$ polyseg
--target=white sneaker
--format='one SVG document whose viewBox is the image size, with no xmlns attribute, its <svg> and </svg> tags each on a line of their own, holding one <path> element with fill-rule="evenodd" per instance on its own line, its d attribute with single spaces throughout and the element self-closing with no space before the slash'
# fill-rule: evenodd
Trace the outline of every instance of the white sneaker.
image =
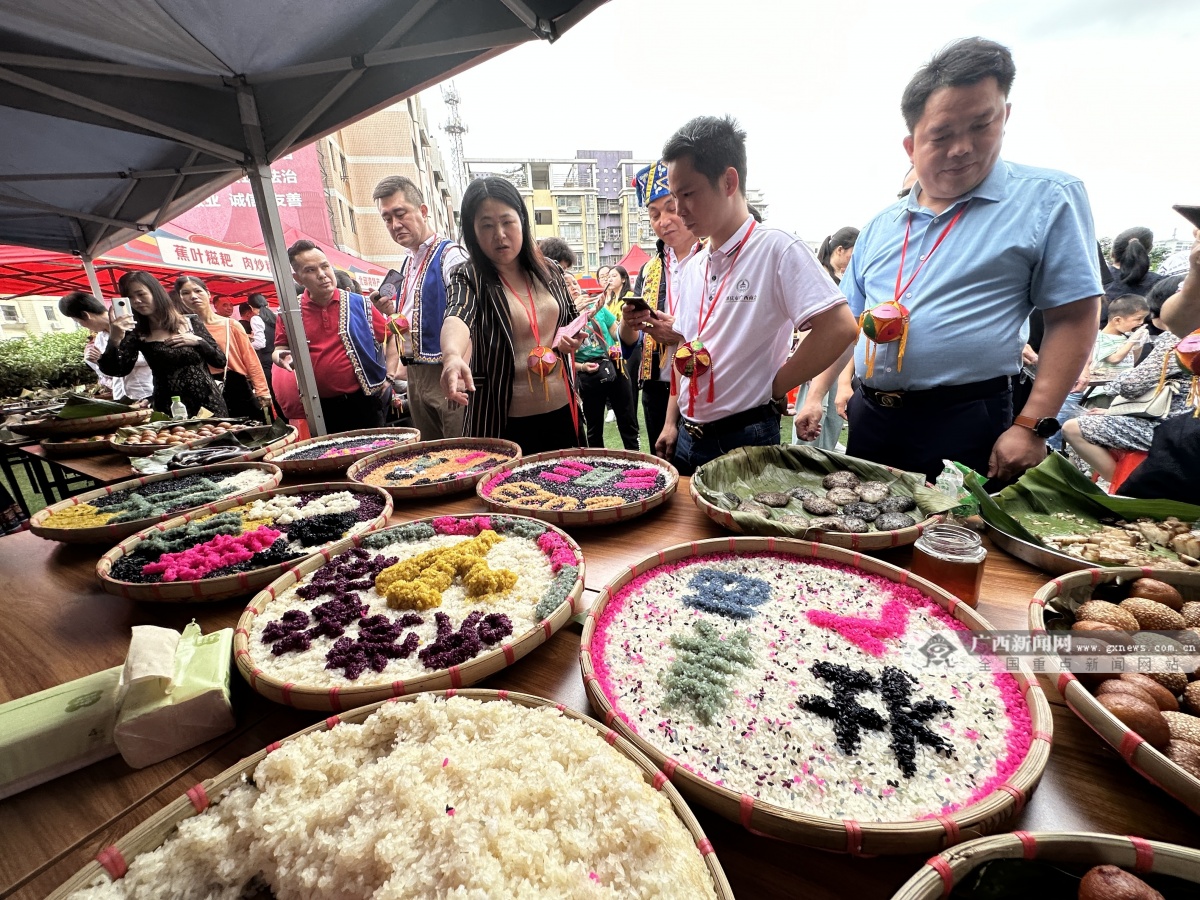
<svg viewBox="0 0 1200 900">
<path fill-rule="evenodd" d="M 616 420 L 615 412 L 611 409 L 609 409 L 606 414 L 605 419 L 606 422 L 615 422 Z"/>
</svg>

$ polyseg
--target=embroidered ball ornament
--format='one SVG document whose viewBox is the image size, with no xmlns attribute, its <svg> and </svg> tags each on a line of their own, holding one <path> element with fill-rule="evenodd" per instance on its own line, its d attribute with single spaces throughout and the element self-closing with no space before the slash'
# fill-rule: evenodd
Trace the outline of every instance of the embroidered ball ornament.
<svg viewBox="0 0 1200 900">
<path fill-rule="evenodd" d="M 685 377 L 692 378 L 697 378 L 701 376 L 711 368 L 712 360 L 709 352 L 700 340 L 694 340 L 686 344 L 680 346 L 676 352 L 674 364 L 678 373 Z"/>
<path fill-rule="evenodd" d="M 543 379 L 553 371 L 558 361 L 557 355 L 551 348 L 543 346 L 537 346 L 530 353 L 527 360 L 527 364 L 529 371 L 539 376 Z"/>
<path fill-rule="evenodd" d="M 407 333 L 411 327 L 408 318 L 402 314 L 397 314 L 391 317 L 391 323 L 394 330 L 398 333 Z"/>
<path fill-rule="evenodd" d="M 861 326 L 864 334 L 875 343 L 890 343 L 902 339 L 906 332 L 909 319 L 909 309 L 897 303 L 885 303 L 863 312 Z"/>
<path fill-rule="evenodd" d="M 900 343 L 897 361 L 897 371 L 901 371 L 907 340 L 909 324 L 909 310 L 896 301 L 890 301 L 863 312 L 859 321 L 860 329 L 868 341 L 865 351 L 865 359 L 868 379 L 873 376 L 877 345 L 896 342 Z"/>
<path fill-rule="evenodd" d="M 1174 350 L 1174 356 L 1176 361 L 1181 368 L 1192 375 L 1188 397 L 1190 405 L 1194 408 L 1193 417 L 1200 417 L 1200 329 L 1180 340 Z M 1165 383 L 1168 366 L 1165 363 L 1160 384 Z"/>
</svg>

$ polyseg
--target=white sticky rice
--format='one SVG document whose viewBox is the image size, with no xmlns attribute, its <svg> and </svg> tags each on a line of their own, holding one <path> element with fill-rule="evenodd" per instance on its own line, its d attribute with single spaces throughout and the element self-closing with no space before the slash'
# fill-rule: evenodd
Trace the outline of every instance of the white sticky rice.
<svg viewBox="0 0 1200 900">
<path fill-rule="evenodd" d="M 279 898 L 479 898 L 568 898 L 635 897 L 688 900 L 716 897 L 714 885 L 691 834 L 675 814 L 667 797 L 644 782 L 640 769 L 585 724 L 568 719 L 552 707 L 528 708 L 507 701 L 482 702 L 460 697 L 443 700 L 426 695 L 410 702 L 386 703 L 361 725 L 346 723 L 287 742 L 257 765 L 252 781 L 232 788 L 207 812 L 184 821 L 160 848 L 132 859 L 126 877 L 114 883 L 103 875 L 73 898 L 237 898 L 247 883 L 260 876 Z"/>
</svg>

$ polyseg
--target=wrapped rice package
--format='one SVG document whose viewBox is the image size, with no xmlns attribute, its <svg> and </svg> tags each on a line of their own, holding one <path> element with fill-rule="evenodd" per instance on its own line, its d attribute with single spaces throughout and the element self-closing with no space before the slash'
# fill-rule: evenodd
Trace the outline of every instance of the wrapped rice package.
<svg viewBox="0 0 1200 900">
<path fill-rule="evenodd" d="M 116 745 L 127 764 L 139 769 L 176 755 L 233 729 L 235 722 L 230 700 L 230 678 L 233 632 L 229 628 L 205 636 L 194 621 L 182 633 L 152 626 L 136 626 L 121 680 L 122 697 L 114 734 Z"/>
<path fill-rule="evenodd" d="M 0 800 L 118 753 L 113 734 L 116 721 L 122 667 L 118 666 L 0 705 Z"/>
</svg>

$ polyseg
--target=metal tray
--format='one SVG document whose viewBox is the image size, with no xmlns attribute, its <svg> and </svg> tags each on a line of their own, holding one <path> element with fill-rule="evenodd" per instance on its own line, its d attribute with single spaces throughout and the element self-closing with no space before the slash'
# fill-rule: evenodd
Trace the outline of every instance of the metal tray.
<svg viewBox="0 0 1200 900">
<path fill-rule="evenodd" d="M 1086 561 L 1010 535 L 985 522 L 987 534 L 996 545 L 1010 554 L 1041 570 L 1057 575 L 1092 568 L 1105 568 Z"/>
</svg>

